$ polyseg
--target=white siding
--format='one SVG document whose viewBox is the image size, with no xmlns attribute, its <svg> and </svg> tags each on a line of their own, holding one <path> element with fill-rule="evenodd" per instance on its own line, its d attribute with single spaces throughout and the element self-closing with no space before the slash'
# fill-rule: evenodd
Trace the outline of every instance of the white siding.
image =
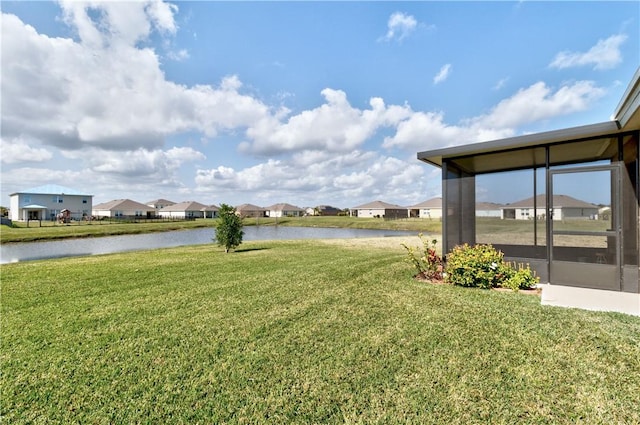
<svg viewBox="0 0 640 425">
<path fill-rule="evenodd" d="M 63 209 L 68 209 L 71 213 L 72 218 L 78 220 L 82 219 L 83 215 L 90 215 L 92 208 L 92 197 L 87 195 L 45 194 L 32 194 L 18 193 L 11 196 L 10 203 L 11 212 L 10 217 L 12 220 L 21 221 L 27 219 L 26 212 L 22 208 L 29 205 L 40 205 L 48 208 L 43 211 L 41 219 L 46 220 L 51 220 L 55 218 L 55 215 Z"/>
<path fill-rule="evenodd" d="M 419 211 L 419 217 L 422 218 L 442 218 L 442 208 L 421 208 Z"/>
</svg>

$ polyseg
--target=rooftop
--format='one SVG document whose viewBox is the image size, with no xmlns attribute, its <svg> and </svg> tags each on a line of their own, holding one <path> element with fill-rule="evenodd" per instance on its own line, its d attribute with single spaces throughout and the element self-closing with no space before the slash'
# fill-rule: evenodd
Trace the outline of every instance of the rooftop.
<svg viewBox="0 0 640 425">
<path fill-rule="evenodd" d="M 45 185 L 29 189 L 11 194 L 11 196 L 18 194 L 37 194 L 66 195 L 89 196 L 94 196 L 74 189 L 59 185 L 53 184 Z"/>
</svg>

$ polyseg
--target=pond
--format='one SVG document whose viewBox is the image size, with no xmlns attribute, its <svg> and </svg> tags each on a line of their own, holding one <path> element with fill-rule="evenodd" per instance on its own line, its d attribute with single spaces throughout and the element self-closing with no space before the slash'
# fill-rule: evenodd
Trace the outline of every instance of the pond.
<svg viewBox="0 0 640 425">
<path fill-rule="evenodd" d="M 0 263 L 7 263 L 42 259 L 92 255 L 170 247 L 213 243 L 214 232 L 213 228 L 202 228 L 198 229 L 133 235 L 126 235 L 36 242 L 4 244 L 0 245 Z M 382 230 L 333 228 L 292 227 L 274 226 L 246 226 L 244 230 L 243 241 L 269 240 L 356 238 L 415 235 L 417 232 Z"/>
</svg>

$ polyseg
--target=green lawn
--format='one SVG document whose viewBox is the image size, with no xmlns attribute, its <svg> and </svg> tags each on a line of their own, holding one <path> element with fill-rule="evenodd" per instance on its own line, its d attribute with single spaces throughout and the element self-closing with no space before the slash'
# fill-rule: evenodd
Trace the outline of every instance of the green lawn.
<svg viewBox="0 0 640 425">
<path fill-rule="evenodd" d="M 1 412 L 3 423 L 235 423 L 441 423 L 640 424 L 640 318 L 618 314 L 543 307 L 537 296 L 425 284 L 411 279 L 412 267 L 402 261 L 405 251 L 396 243 L 340 245 L 339 241 L 245 242 L 237 253 L 225 254 L 218 246 L 206 245 L 111 255 L 1 265 Z"/>
<path fill-rule="evenodd" d="M 274 225 L 276 224 L 284 226 L 318 227 L 329 228 L 335 227 L 340 228 L 369 229 L 403 230 L 430 233 L 441 233 L 441 220 L 413 218 L 386 220 L 379 218 L 364 218 L 340 216 L 309 216 L 307 217 L 263 218 L 256 219 L 252 218 L 247 218 L 243 221 L 248 225 Z"/>
<path fill-rule="evenodd" d="M 13 228 L 5 225 L 0 226 L 0 243 L 17 242 L 27 242 L 58 239 L 108 236 L 113 235 L 148 233 L 207 227 L 213 227 L 215 222 L 212 218 L 186 221 L 164 221 L 145 223 L 115 223 L 95 221 L 91 222 L 75 222 L 68 224 L 58 224 L 54 222 L 42 222 L 42 227 L 38 227 L 37 223 L 31 222 L 27 228 L 25 223 L 15 222 Z"/>
</svg>

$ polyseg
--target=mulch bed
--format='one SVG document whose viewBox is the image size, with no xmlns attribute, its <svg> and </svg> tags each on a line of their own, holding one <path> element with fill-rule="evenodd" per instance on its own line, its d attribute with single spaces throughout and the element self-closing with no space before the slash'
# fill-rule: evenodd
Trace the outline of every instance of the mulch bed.
<svg viewBox="0 0 640 425">
<path fill-rule="evenodd" d="M 444 279 L 434 279 L 425 277 L 423 274 L 419 274 L 413 277 L 419 281 L 436 285 L 452 285 L 449 283 L 444 281 Z M 519 293 L 530 295 L 534 295 L 541 296 L 541 288 L 534 288 L 532 289 L 521 289 L 517 291 Z M 509 288 L 491 288 L 492 290 L 500 292 L 516 292 L 511 289 Z"/>
</svg>

